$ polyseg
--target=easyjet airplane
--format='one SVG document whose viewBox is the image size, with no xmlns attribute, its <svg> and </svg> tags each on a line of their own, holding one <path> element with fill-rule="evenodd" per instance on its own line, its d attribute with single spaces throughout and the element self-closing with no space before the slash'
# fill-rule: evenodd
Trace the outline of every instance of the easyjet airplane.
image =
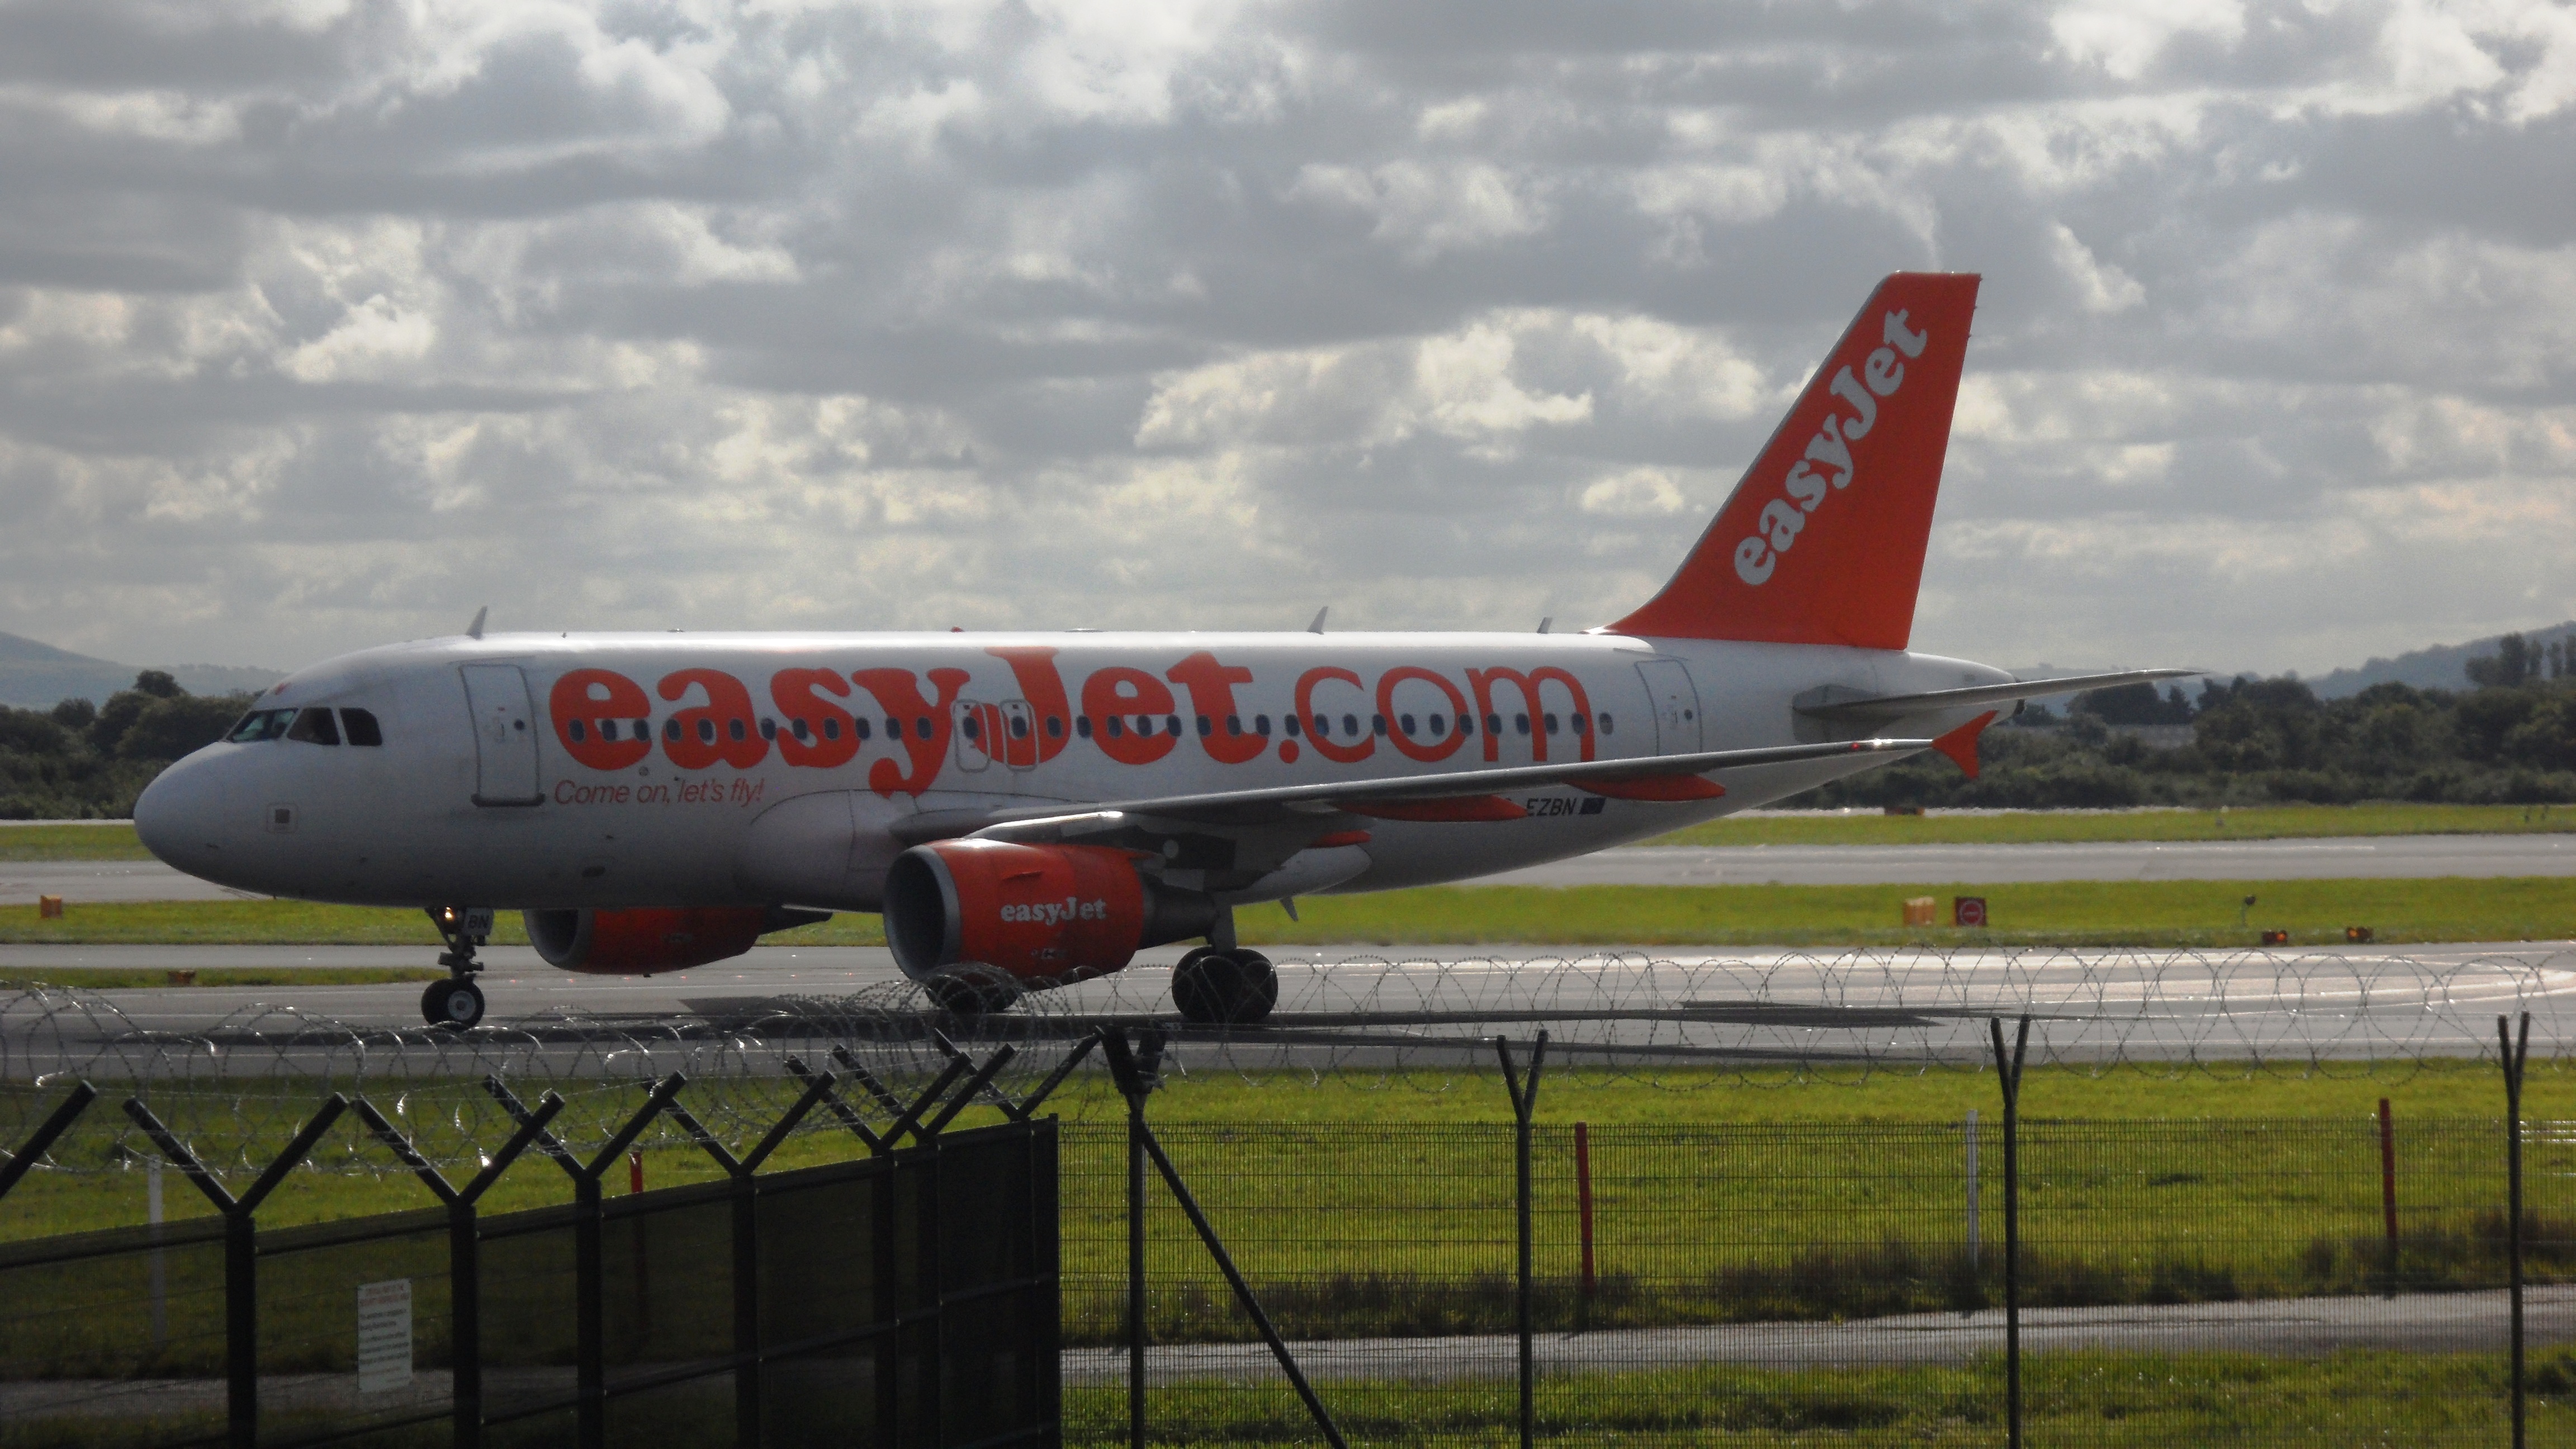
<svg viewBox="0 0 2576 1449">
<path fill-rule="evenodd" d="M 306 669 L 274 687 L 228 736 L 166 770 L 138 800 L 135 825 L 154 854 L 195 876 L 246 890 L 317 900 L 427 908 L 448 946 L 422 1007 L 431 1022 L 470 1027 L 484 1012 L 475 952 L 497 908 L 518 909 L 542 958 L 569 971 L 654 974 L 740 955 L 765 934 L 836 911 L 881 912 L 894 959 L 949 1011 L 995 1010 L 1015 995 L 1120 970 L 1144 946 L 1203 937 L 1175 969 L 1174 1004 L 1189 1020 L 1257 1022 L 1277 999 L 1271 963 L 1236 944 L 1234 909 L 1254 903 L 1454 881 L 1634 842 L 1936 748 L 1974 772 L 1978 732 L 2027 697 L 2186 673 L 2168 669 L 2026 683 L 1992 667 L 1908 651 L 1912 617 L 1979 282 L 1974 275 L 1895 274 L 1880 284 L 1664 590 L 1623 618 L 1582 634 L 1323 632 L 1142 633 L 554 634 L 466 635 L 365 650 Z"/>
</svg>

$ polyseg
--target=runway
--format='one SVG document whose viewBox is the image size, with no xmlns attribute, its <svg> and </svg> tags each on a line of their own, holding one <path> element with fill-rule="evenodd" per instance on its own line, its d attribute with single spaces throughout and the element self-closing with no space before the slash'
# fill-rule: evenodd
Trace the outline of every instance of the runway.
<svg viewBox="0 0 2576 1449">
<path fill-rule="evenodd" d="M 2504 1291 L 2399 1296 L 2280 1299 L 2184 1305 L 2022 1309 L 2021 1332 L 2024 1352 L 2241 1353 L 2310 1357 L 2351 1349 L 2378 1348 L 2414 1352 L 2499 1352 L 2509 1332 L 2510 1300 Z M 1956 1364 L 2002 1353 L 2006 1323 L 2000 1309 L 1967 1313 L 1927 1313 L 1845 1322 L 1785 1322 L 1536 1335 L 1533 1365 L 1545 1375 L 1646 1370 L 1706 1364 L 1733 1364 L 1772 1369 Z M 1508 1335 L 1298 1341 L 1288 1345 L 1304 1373 L 1316 1380 L 1398 1380 L 1411 1383 L 1511 1379 L 1518 1370 L 1518 1339 Z M 1145 1365 L 1149 1383 L 1160 1387 L 1195 1381 L 1258 1382 L 1276 1378 L 1279 1369 L 1265 1344 L 1149 1346 Z M 2557 1286 L 2526 1289 L 2526 1333 L 2534 1346 L 2569 1342 L 2576 1288 Z M 1063 1353 L 1064 1382 L 1083 1386 L 1122 1383 L 1128 1363 L 1125 1349 L 1079 1349 Z"/>
<path fill-rule="evenodd" d="M 1478 879 L 1476 885 L 2001 884 L 2083 880 L 2272 880 L 2279 879 L 2576 876 L 2576 834 L 2440 835 L 2215 842 L 2030 844 L 2020 845 L 1629 847 Z M 33 903 L 39 895 L 60 895 L 73 902 L 257 899 L 183 874 L 157 861 L 74 861 L 66 862 L 0 862 L 0 905 Z"/>
<path fill-rule="evenodd" d="M 1495 1033 L 1525 1039 L 1546 1028 L 1564 1057 L 1601 1063 L 1854 1066 L 1982 1060 L 1988 1017 L 2033 1014 L 2037 1060 L 2343 1061 L 2474 1055 L 2491 1048 L 2498 1013 L 2534 1011 L 2534 1050 L 2557 1056 L 2576 1033 L 2576 941 L 2352 949 L 2296 954 L 2122 950 L 1815 952 L 1771 948 L 1315 947 L 1271 950 L 1281 984 L 1279 1009 L 1262 1029 L 1185 1032 L 1179 1060 L 1247 1069 L 1487 1062 Z M 681 1058 L 714 1038 L 791 1044 L 854 1033 L 917 1039 L 920 1003 L 882 948 L 760 948 L 736 960 L 656 978 L 582 977 L 547 969 L 526 949 L 490 950 L 483 985 L 511 1052 L 634 1039 Z M 327 1055 L 357 1048 L 355 1036 L 422 1036 L 418 984 L 372 986 L 189 987 L 88 993 L 69 1015 L 21 997 L 0 1022 L 0 1075 L 20 1077 L 101 1056 L 118 1060 L 186 1038 Z M 70 968 L 426 967 L 435 952 L 423 947 L 0 947 L 0 972 L 35 979 Z M 1168 990 L 1177 946 L 1147 951 L 1125 972 L 1030 999 L 970 1034 L 1049 1051 L 1104 1021 L 1160 1019 L 1175 1026 Z"/>
</svg>

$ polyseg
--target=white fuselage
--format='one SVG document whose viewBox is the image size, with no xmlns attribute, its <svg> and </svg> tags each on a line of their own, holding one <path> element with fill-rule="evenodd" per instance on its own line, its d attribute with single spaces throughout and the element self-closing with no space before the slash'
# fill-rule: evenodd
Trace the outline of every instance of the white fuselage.
<svg viewBox="0 0 2576 1449">
<path fill-rule="evenodd" d="M 382 731 L 378 746 L 280 737 L 210 746 L 167 770 L 137 805 L 137 826 L 154 852 L 204 878 L 249 891 L 356 904 L 528 908 L 777 905 L 874 910 L 886 867 L 931 815 L 969 820 L 987 812 L 1567 760 L 1631 758 L 1822 740 L 1792 703 L 1830 685 L 1855 694 L 1898 694 L 2004 682 L 2002 670 L 1932 656 L 1822 646 L 1649 640 L 1603 634 L 671 634 L 445 638 L 368 650 L 305 669 L 260 697 L 256 711 L 365 710 Z M 1326 876 L 1292 869 L 1223 884 L 1229 901 L 1449 882 L 1583 853 L 1788 796 L 1888 760 L 1865 755 L 1770 766 L 1730 777 L 1725 799 L 1679 803 L 1615 799 L 1561 785 L 1512 792 L 1526 818 L 1452 823 L 1371 820 L 1365 844 Z M 1921 722 L 1929 734 L 1974 716 L 1964 709 Z"/>
</svg>

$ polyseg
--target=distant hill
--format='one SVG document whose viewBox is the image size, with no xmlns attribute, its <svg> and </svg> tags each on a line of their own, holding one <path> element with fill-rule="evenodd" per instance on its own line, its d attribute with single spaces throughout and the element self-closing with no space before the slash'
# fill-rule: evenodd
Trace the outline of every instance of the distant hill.
<svg viewBox="0 0 2576 1449">
<path fill-rule="evenodd" d="M 2439 645 L 2389 658 L 2373 658 L 2358 668 L 2337 670 L 2306 682 L 2320 698 L 2344 698 L 2378 683 L 2396 682 L 2419 688 L 2462 690 L 2470 687 L 2464 668 L 2471 658 L 2496 653 L 2501 634 L 2458 645 Z M 2522 632 L 2535 646 L 2576 635 L 2576 621 L 2547 628 Z"/>
<path fill-rule="evenodd" d="M 12 634 L 0 633 L 0 705 L 41 708 L 75 697 L 101 702 L 118 690 L 129 688 L 144 667 L 163 669 L 191 694 L 209 695 L 256 691 L 284 677 L 282 672 L 253 668 L 207 665 L 127 665 L 80 655 Z"/>
</svg>

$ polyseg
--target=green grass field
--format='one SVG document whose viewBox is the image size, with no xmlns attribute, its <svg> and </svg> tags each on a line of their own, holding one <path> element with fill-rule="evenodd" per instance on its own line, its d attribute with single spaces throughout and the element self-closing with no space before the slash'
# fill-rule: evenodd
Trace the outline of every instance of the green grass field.
<svg viewBox="0 0 2576 1449">
<path fill-rule="evenodd" d="M 1444 887 L 1302 900 L 1296 922 L 1275 906 L 1249 908 L 1240 917 L 1241 939 L 1250 944 L 1526 944 L 1974 946 L 2019 945 L 2253 946 L 2262 928 L 2286 929 L 2293 945 L 2340 944 L 2348 925 L 2370 926 L 2382 942 L 2546 940 L 2576 936 L 2576 877 L 2424 880 L 2077 882 L 1982 886 L 1969 882 L 1871 886 L 1724 886 Z M 437 944 L 420 912 L 275 901 L 223 901 L 83 905 L 75 901 L 60 919 L 40 920 L 34 906 L 0 907 L 0 944 Z M 1992 929 L 1906 928 L 1898 924 L 1905 898 L 1932 895 L 1946 918 L 1950 896 L 1984 895 Z M 771 945 L 879 945 L 884 941 L 877 916 L 845 913 L 828 922 L 765 938 Z M 504 913 L 493 938 L 503 945 L 524 943 L 518 916 Z M 2259 901 L 2240 926 L 2240 899 L 2249 893 Z"/>
<path fill-rule="evenodd" d="M 0 821 L 0 861 L 148 860 L 152 858 L 128 824 L 34 825 Z"/>
<path fill-rule="evenodd" d="M 2039 811 L 1987 814 L 1930 812 L 1919 816 L 1890 816 L 1874 811 L 1841 814 L 1729 818 L 1679 831 L 1652 842 L 1665 845 L 1867 845 L 2232 840 L 2393 835 L 2576 832 L 2576 809 L 2564 806 L 2492 806 L 2374 803 L 2350 806 L 2292 805 L 2213 810 Z"/>
<path fill-rule="evenodd" d="M 2499 1354 L 2415 1354 L 2361 1351 L 2308 1360 L 2233 1354 L 2066 1354 L 2033 1356 L 2025 1369 L 2025 1429 L 2032 1444 L 2078 1443 L 2116 1448 L 2216 1444 L 2489 1444 L 2509 1441 L 2507 1369 Z M 1535 1393 L 1540 1440 L 1705 1445 L 1991 1446 L 2005 1438 L 2004 1367 L 1999 1356 L 1962 1367 L 1769 1370 L 1728 1366 L 1545 1375 Z M 1505 1446 L 1516 1443 L 1516 1384 L 1499 1379 L 1445 1383 L 1326 1381 L 1317 1390 L 1347 1438 L 1363 1444 Z M 1154 1442 L 1203 1446 L 1271 1446 L 1321 1437 L 1285 1383 L 1226 1384 L 1199 1382 L 1150 1390 L 1148 1404 Z M 2565 1349 L 2534 1353 L 2529 1424 L 2533 1443 L 2564 1443 L 2576 1426 L 2576 1362 Z M 1126 1401 L 1123 1387 L 1072 1387 L 1065 1394 L 1067 1443 L 1105 1446 L 1125 1443 Z"/>
<path fill-rule="evenodd" d="M 1651 842 L 1668 845 L 2053 843 L 2060 842 L 2231 840 L 2424 834 L 2576 832 L 2576 810 L 2568 807 L 2439 805 L 2389 802 L 2346 806 L 2294 805 L 2209 810 L 2039 811 L 1992 814 L 1941 813 L 1898 818 L 1875 812 L 1726 819 L 1680 831 Z M 0 861 L 151 859 L 128 825 L 31 825 L 0 822 Z"/>
</svg>

